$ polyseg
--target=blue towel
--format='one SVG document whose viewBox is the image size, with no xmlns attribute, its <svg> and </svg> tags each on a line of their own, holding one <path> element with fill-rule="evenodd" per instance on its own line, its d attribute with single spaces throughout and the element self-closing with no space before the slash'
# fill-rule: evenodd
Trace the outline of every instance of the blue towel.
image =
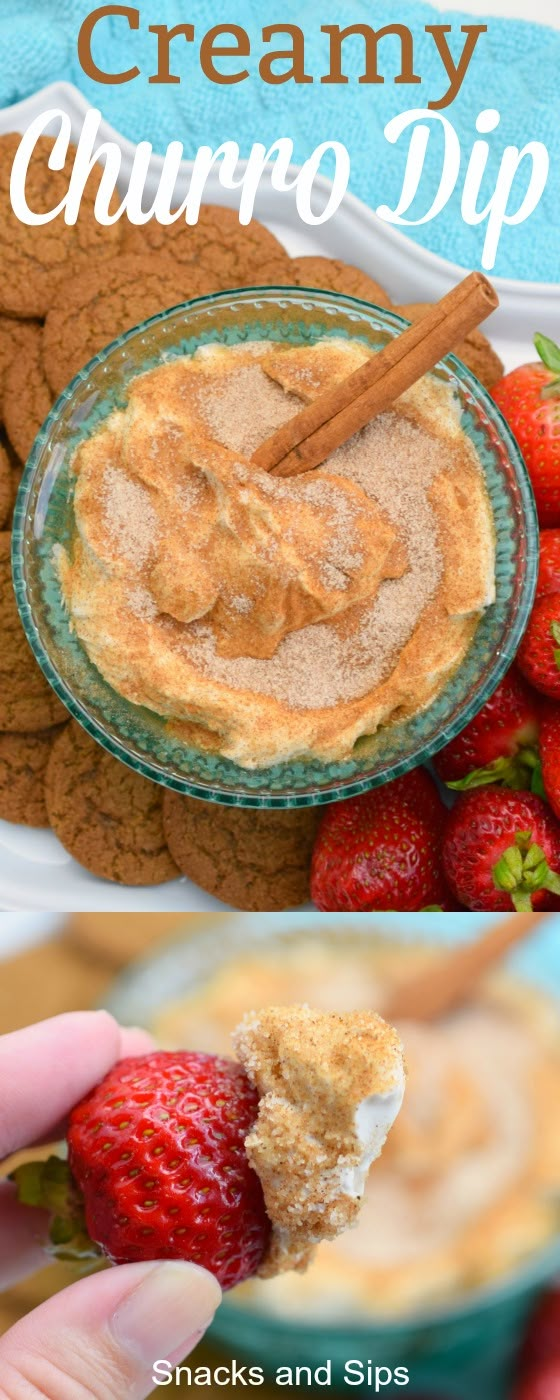
<svg viewBox="0 0 560 1400">
<path fill-rule="evenodd" d="M 155 39 L 148 24 L 193 22 L 198 40 L 219 18 L 212 0 L 135 0 L 141 14 L 141 30 L 131 35 L 123 18 L 106 19 L 98 26 L 94 51 L 97 63 L 114 69 L 139 64 L 143 75 L 122 86 L 101 86 L 86 77 L 78 61 L 76 41 L 80 23 L 95 6 L 92 0 L 21 0 L 0 23 L 0 105 L 7 105 L 60 78 L 72 81 L 115 127 L 132 140 L 148 139 L 161 152 L 173 138 L 184 141 L 186 157 L 192 157 L 201 143 L 217 147 L 225 139 L 235 139 L 246 156 L 254 140 L 270 144 L 281 135 L 293 138 L 295 160 L 301 163 L 321 140 L 338 139 L 347 145 L 351 160 L 351 189 L 373 208 L 383 202 L 394 209 L 401 190 L 408 136 L 392 147 L 382 134 L 390 117 L 441 96 L 448 85 L 432 38 L 423 31 L 427 23 L 449 22 L 452 27 L 451 46 L 456 57 L 461 51 L 460 24 L 482 22 L 479 17 L 450 11 L 445 15 L 419 0 L 383 0 L 373 6 L 362 0 L 283 0 L 277 4 L 247 0 L 220 7 L 220 18 L 243 24 L 253 39 L 253 54 L 247 62 L 252 77 L 235 86 L 221 87 L 206 79 L 200 70 L 198 45 L 175 40 L 173 62 L 183 79 L 180 86 L 149 86 L 148 75 L 155 70 Z M 443 113 L 452 121 L 461 142 L 463 174 L 475 135 L 474 122 L 482 107 L 498 108 L 501 124 L 491 140 L 491 155 L 482 194 L 484 204 L 493 190 L 503 147 L 540 139 L 551 154 L 548 185 L 536 210 L 523 225 L 503 228 L 493 273 L 530 280 L 560 282 L 560 102 L 557 89 L 560 69 L 560 32 L 531 23 L 488 18 L 489 32 L 480 38 L 460 95 Z M 328 70 L 326 37 L 319 32 L 322 24 L 370 23 L 376 28 L 398 21 L 408 25 L 415 37 L 415 69 L 423 78 L 422 86 L 394 85 L 400 49 L 394 38 L 382 41 L 379 62 L 385 85 L 357 85 L 363 62 L 363 44 L 358 38 L 346 42 L 344 64 L 351 81 L 345 85 L 267 86 L 258 77 L 261 25 L 282 20 L 301 25 L 306 35 L 307 70 L 318 76 Z M 402 231 L 431 250 L 467 268 L 480 267 L 486 225 L 467 226 L 460 215 L 461 180 L 445 209 L 430 223 Z M 427 189 L 437 189 L 441 157 L 438 140 L 431 141 L 426 165 Z M 423 213 L 429 202 L 425 194 L 416 213 Z"/>
</svg>

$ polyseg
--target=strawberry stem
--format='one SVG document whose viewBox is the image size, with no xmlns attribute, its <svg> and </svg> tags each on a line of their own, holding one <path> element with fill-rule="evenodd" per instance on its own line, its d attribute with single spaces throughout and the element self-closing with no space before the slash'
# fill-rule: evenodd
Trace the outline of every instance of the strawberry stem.
<svg viewBox="0 0 560 1400">
<path fill-rule="evenodd" d="M 560 392 L 560 349 L 552 339 L 537 332 L 534 336 L 534 344 L 541 361 L 554 377 L 553 381 L 544 387 L 541 391 L 541 396 L 546 398 L 558 396 Z"/>
<path fill-rule="evenodd" d="M 532 896 L 539 891 L 545 889 L 555 894 L 560 894 L 560 876 L 549 868 L 543 849 L 531 840 L 532 833 L 528 831 L 516 832 L 514 844 L 506 849 L 491 871 L 495 887 L 510 894 L 516 912 L 530 912 L 532 908 Z"/>
<path fill-rule="evenodd" d="M 499 784 L 514 790 L 532 789 L 532 774 L 538 763 L 537 750 L 528 746 L 517 751 L 514 755 L 499 757 L 487 766 L 473 770 L 462 779 L 447 782 L 446 786 L 455 791 L 468 791 L 478 787 Z"/>
<path fill-rule="evenodd" d="M 554 642 L 560 643 L 560 623 L 553 621 L 550 626 L 550 633 Z M 560 669 L 560 648 L 555 648 L 553 652 L 554 661 L 558 669 Z"/>
<path fill-rule="evenodd" d="M 67 1161 L 53 1155 L 45 1160 L 34 1160 L 23 1163 L 11 1173 L 10 1179 L 15 1183 L 18 1199 L 23 1205 L 45 1209 L 50 1215 L 49 1235 L 43 1246 L 47 1253 L 59 1259 L 89 1264 L 101 1262 L 103 1257 L 101 1252 L 88 1236 L 81 1194 L 73 1178 Z"/>
</svg>

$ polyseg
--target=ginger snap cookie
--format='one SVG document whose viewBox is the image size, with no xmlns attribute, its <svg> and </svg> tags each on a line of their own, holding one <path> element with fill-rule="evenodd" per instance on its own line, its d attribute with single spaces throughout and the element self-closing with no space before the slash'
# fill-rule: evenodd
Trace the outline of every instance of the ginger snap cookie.
<svg viewBox="0 0 560 1400">
<path fill-rule="evenodd" d="M 41 322 L 34 320 L 19 320 L 13 317 L 0 315 L 0 403 L 4 395 L 5 379 L 8 370 L 16 358 L 27 355 L 30 345 L 33 349 L 37 336 L 41 330 Z"/>
<path fill-rule="evenodd" d="M 52 729 L 35 733 L 0 733 L 0 819 L 34 827 L 49 827 L 49 821 L 45 801 L 45 774 L 52 746 L 61 729 L 57 727 Z"/>
<path fill-rule="evenodd" d="M 75 225 L 65 224 L 63 215 L 44 225 L 26 225 L 15 216 L 10 199 L 10 180 L 13 161 L 21 139 L 19 133 L 0 135 L 0 261 L 2 268 L 0 287 L 0 311 L 16 317 L 43 317 L 48 309 L 56 285 L 72 271 L 86 270 L 90 261 L 115 254 L 122 242 L 122 220 L 107 228 L 97 222 L 93 211 L 100 173 L 93 171 L 82 197 L 79 214 Z M 52 138 L 40 137 L 31 156 L 26 177 L 26 196 L 29 207 L 36 213 L 45 213 L 57 207 L 66 195 L 76 148 L 70 145 L 63 171 L 51 169 L 48 164 L 55 142 Z"/>
<path fill-rule="evenodd" d="M 45 678 L 30 649 L 18 613 L 12 581 L 10 553 L 11 535 L 6 531 L 0 534 L 0 732 L 32 732 L 49 728 L 62 722 L 67 718 L 66 710 Z"/>
<path fill-rule="evenodd" d="M 130 885 L 155 885 L 172 879 L 179 873 L 167 847 L 163 829 L 162 790 L 111 756 L 75 722 L 71 721 L 55 741 L 48 761 L 45 787 L 46 805 L 50 824 L 66 850 L 93 874 L 107 880 Z"/>
<path fill-rule="evenodd" d="M 46 379 L 42 359 L 42 340 L 43 330 L 41 324 L 29 322 L 27 327 L 28 335 L 25 349 L 15 355 L 4 376 L 3 416 L 6 432 L 12 447 L 23 463 L 31 451 L 35 438 L 54 402 L 54 396 Z"/>
<path fill-rule="evenodd" d="M 253 219 L 249 225 L 240 225 L 237 210 L 210 204 L 201 207 L 196 225 L 187 225 L 183 217 L 174 224 L 165 227 L 154 220 L 140 228 L 126 223 L 124 237 L 126 251 L 137 253 L 151 252 L 171 257 L 174 261 L 186 267 L 194 265 L 206 273 L 211 284 L 209 290 L 221 290 L 241 286 L 284 283 L 290 261 L 281 243 L 263 224 Z"/>
<path fill-rule="evenodd" d="M 164 797 L 164 828 L 170 851 L 180 870 L 209 893 L 238 909 L 249 911 L 273 911 L 297 907 L 308 900 L 311 854 L 318 823 L 317 810 L 312 808 L 288 810 L 257 810 L 217 805 L 166 791 Z"/>
<path fill-rule="evenodd" d="M 0 443 L 0 528 L 4 526 L 9 516 L 13 502 L 14 496 L 14 485 L 11 465 L 6 451 Z"/>
<path fill-rule="evenodd" d="M 170 258 L 122 254 L 105 264 L 92 265 L 84 274 L 64 282 L 60 287 L 47 316 L 43 334 L 43 362 L 48 381 L 55 394 L 60 393 L 75 373 L 103 348 L 122 333 L 160 311 L 211 290 L 206 273 L 195 265 L 174 264 Z"/>
<path fill-rule="evenodd" d="M 310 255 L 290 259 L 291 282 L 297 286 L 310 287 L 337 292 L 365 300 L 386 308 L 391 305 L 389 296 L 381 285 L 358 268 L 342 261 L 321 256 Z"/>
<path fill-rule="evenodd" d="M 11 444 L 7 440 L 6 451 L 10 464 L 10 504 L 7 516 L 1 528 L 7 531 L 11 531 L 14 509 L 17 495 L 22 476 L 23 469 L 22 465 L 11 448 Z"/>
<path fill-rule="evenodd" d="M 474 328 L 460 344 L 455 347 L 453 352 L 471 371 L 488 390 L 503 376 L 504 370 L 503 363 L 480 328 Z M 395 305 L 392 309 L 409 321 L 414 322 L 421 319 L 431 307 L 431 303 L 420 302 L 408 304 Z"/>
</svg>

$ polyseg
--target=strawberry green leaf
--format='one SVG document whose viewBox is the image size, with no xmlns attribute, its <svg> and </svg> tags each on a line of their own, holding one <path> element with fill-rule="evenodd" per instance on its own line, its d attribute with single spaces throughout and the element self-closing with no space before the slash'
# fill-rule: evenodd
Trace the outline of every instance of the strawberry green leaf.
<svg viewBox="0 0 560 1400">
<path fill-rule="evenodd" d="M 560 376 L 560 349 L 552 339 L 538 332 L 534 336 L 534 344 L 541 360 L 547 369 L 554 374 Z"/>
<path fill-rule="evenodd" d="M 550 625 L 550 635 L 556 643 L 560 643 L 560 622 L 553 621 Z M 560 649 L 556 648 L 553 652 L 553 655 L 556 666 L 560 669 Z"/>
<path fill-rule="evenodd" d="M 81 1195 L 71 1174 L 68 1162 L 56 1156 L 51 1156 L 47 1159 L 25 1162 L 11 1173 L 10 1179 L 15 1183 L 19 1201 L 24 1205 L 41 1208 L 49 1212 L 50 1218 L 48 1238 L 44 1242 L 45 1252 L 57 1258 L 97 1266 L 103 1259 L 101 1252 L 88 1236 Z"/>
<path fill-rule="evenodd" d="M 446 786 L 455 791 L 468 791 L 478 787 L 499 784 L 515 790 L 532 789 L 532 773 L 538 764 L 537 751 L 529 747 L 518 751 L 515 755 L 497 758 L 490 765 L 473 770 L 463 778 L 447 782 Z"/>
<path fill-rule="evenodd" d="M 532 911 L 532 896 L 539 891 L 544 889 L 560 895 L 560 876 L 550 869 L 543 850 L 537 843 L 532 842 L 530 830 L 516 833 L 513 845 L 507 848 L 493 868 L 492 875 L 496 888 L 511 894 L 513 904 L 518 913 Z"/>
<path fill-rule="evenodd" d="M 546 791 L 544 785 L 542 769 L 542 765 L 540 761 L 538 761 L 532 771 L 531 778 L 531 792 L 547 800 Z"/>
</svg>

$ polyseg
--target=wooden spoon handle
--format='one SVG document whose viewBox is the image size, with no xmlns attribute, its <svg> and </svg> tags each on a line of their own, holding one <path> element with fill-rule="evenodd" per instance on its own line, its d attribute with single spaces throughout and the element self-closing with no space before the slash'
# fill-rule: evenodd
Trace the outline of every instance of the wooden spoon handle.
<svg viewBox="0 0 560 1400">
<path fill-rule="evenodd" d="M 546 914 L 533 913 L 521 914 L 516 913 L 503 918 L 479 939 L 453 950 L 441 962 L 395 989 L 383 1006 L 383 1016 L 390 1021 L 409 1018 L 422 1021 L 431 1021 L 444 1015 L 466 1000 L 479 979 L 507 950 L 533 931 Z"/>
</svg>

